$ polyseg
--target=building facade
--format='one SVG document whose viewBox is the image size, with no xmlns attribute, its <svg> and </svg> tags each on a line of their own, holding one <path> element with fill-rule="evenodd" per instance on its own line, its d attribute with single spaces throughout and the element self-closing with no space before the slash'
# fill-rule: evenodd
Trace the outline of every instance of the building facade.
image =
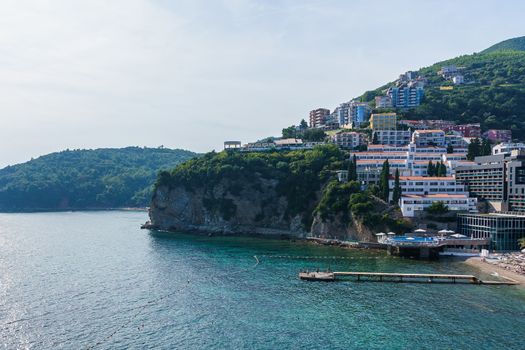
<svg viewBox="0 0 525 350">
<path fill-rule="evenodd" d="M 376 144 L 399 146 L 406 145 L 410 144 L 412 132 L 408 130 L 375 130 L 372 135 L 372 139 L 378 143 Z"/>
<path fill-rule="evenodd" d="M 330 115 L 330 110 L 328 109 L 323 108 L 319 108 L 314 110 L 310 111 L 309 115 L 310 127 L 313 128 L 317 128 L 325 126 L 328 119 L 329 119 Z"/>
<path fill-rule="evenodd" d="M 490 129 L 481 135 L 492 143 L 508 143 L 512 141 L 512 134 L 511 130 Z"/>
<path fill-rule="evenodd" d="M 445 132 L 442 130 L 437 130 L 417 130 L 413 132 L 412 138 L 413 142 L 419 147 L 436 146 L 441 147 L 445 146 Z"/>
<path fill-rule="evenodd" d="M 366 145 L 368 141 L 368 135 L 363 133 L 355 132 L 339 132 L 331 137 L 333 143 L 344 149 L 353 149 L 362 145 Z"/>
<path fill-rule="evenodd" d="M 437 202 L 440 202 L 447 206 L 450 211 L 477 212 L 476 206 L 477 200 L 476 198 L 471 198 L 467 195 L 463 194 L 441 194 L 417 195 L 416 194 L 402 195 L 400 202 L 400 206 L 403 216 L 408 217 L 415 217 L 417 212 L 421 212 Z"/>
<path fill-rule="evenodd" d="M 375 131 L 376 130 L 396 130 L 397 116 L 395 113 L 380 113 L 378 114 L 372 114 L 370 118 L 370 128 Z"/>
<path fill-rule="evenodd" d="M 474 238 L 490 239 L 490 249 L 500 251 L 519 250 L 518 240 L 525 237 L 525 215 L 522 213 L 509 213 L 475 214 L 458 214 L 457 222 L 458 224 L 458 233 Z"/>
<path fill-rule="evenodd" d="M 423 87 L 419 86 L 405 86 L 401 87 L 392 87 L 387 90 L 387 96 L 391 98 L 392 103 L 392 107 L 397 108 L 410 108 L 419 106 L 423 99 L 424 93 Z"/>
<path fill-rule="evenodd" d="M 502 143 L 492 147 L 492 153 L 493 155 L 504 154 L 511 154 L 511 152 L 515 150 L 519 151 L 521 150 L 525 150 L 525 144 L 523 143 Z"/>
</svg>

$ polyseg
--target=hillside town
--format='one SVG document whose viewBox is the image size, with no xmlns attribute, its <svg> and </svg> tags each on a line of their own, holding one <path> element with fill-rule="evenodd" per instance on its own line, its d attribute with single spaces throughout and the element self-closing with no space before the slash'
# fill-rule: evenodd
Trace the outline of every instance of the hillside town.
<svg viewBox="0 0 525 350">
<path fill-rule="evenodd" d="M 417 221 L 431 209 L 454 214 L 456 221 L 455 228 L 459 234 L 476 239 L 491 239 L 490 248 L 497 250 L 519 250 L 518 240 L 524 236 L 525 228 L 525 143 L 513 141 L 511 130 L 482 130 L 480 123 L 457 124 L 453 121 L 437 119 L 419 120 L 402 119 L 398 113 L 417 106 L 423 101 L 426 79 L 410 71 L 401 75 L 394 85 L 384 90 L 384 95 L 375 97 L 375 105 L 355 100 L 339 104 L 332 112 L 326 108 L 318 108 L 310 111 L 307 122 L 303 119 L 299 125 L 284 129 L 282 137 L 266 139 L 244 144 L 238 141 L 225 141 L 224 149 L 245 152 L 258 152 L 276 150 L 299 150 L 312 149 L 317 145 L 333 144 L 348 153 L 348 159 L 354 170 L 341 169 L 338 173 L 339 181 L 357 180 L 363 189 L 373 186 L 386 186 L 386 201 L 398 205 L 404 217 Z M 460 67 L 446 66 L 437 73 L 454 84 L 465 84 Z M 381 183 L 386 171 L 388 184 Z"/>
</svg>

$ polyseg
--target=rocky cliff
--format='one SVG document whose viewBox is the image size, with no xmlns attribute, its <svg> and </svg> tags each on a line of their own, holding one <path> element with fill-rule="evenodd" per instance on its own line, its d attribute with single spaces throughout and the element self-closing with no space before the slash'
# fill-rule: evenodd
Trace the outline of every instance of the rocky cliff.
<svg viewBox="0 0 525 350">
<path fill-rule="evenodd" d="M 214 153 L 187 162 L 170 172 L 161 172 L 156 184 L 150 208 L 150 222 L 146 227 L 163 230 L 220 234 L 282 236 L 301 238 L 315 236 L 364 241 L 375 240 L 374 231 L 376 227 L 396 229 L 397 219 L 390 211 L 391 207 L 385 204 L 379 204 L 359 189 L 359 183 L 339 184 L 335 179 L 334 170 L 345 166 L 344 155 L 334 147 L 327 147 L 309 151 L 278 153 Z"/>
<path fill-rule="evenodd" d="M 155 191 L 150 210 L 151 224 L 156 228 L 173 231 L 194 232 L 221 234 L 258 235 L 283 235 L 304 238 L 308 231 L 303 222 L 305 218 L 299 214 L 292 216 L 287 215 L 288 202 L 284 196 L 278 194 L 276 188 L 277 184 L 275 180 L 258 178 L 248 182 L 239 180 L 235 183 L 241 187 L 235 194 L 230 191 L 234 183 L 226 178 L 211 189 L 202 187 L 191 191 L 182 186 L 158 186 Z"/>
</svg>

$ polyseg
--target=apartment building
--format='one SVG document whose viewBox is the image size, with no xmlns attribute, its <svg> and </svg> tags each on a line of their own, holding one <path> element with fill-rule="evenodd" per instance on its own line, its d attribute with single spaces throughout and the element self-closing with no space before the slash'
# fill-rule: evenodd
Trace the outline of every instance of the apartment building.
<svg viewBox="0 0 525 350">
<path fill-rule="evenodd" d="M 313 128 L 317 128 L 322 127 L 326 125 L 327 120 L 329 120 L 330 114 L 330 110 L 328 109 L 323 108 L 320 108 L 310 111 L 309 115 L 310 127 Z"/>
<path fill-rule="evenodd" d="M 510 154 L 506 153 L 488 156 L 476 157 L 473 165 L 455 167 L 455 175 L 458 181 L 466 186 L 471 194 L 481 199 L 487 200 L 496 210 L 501 211 L 508 210 L 520 212 L 525 212 L 525 151 L 513 150 Z"/>
<path fill-rule="evenodd" d="M 410 108 L 414 107 L 419 106 L 423 99 L 424 93 L 424 88 L 420 86 L 403 86 L 401 87 L 392 87 L 387 90 L 387 96 L 391 98 L 392 103 L 392 107 L 399 108 Z"/>
<path fill-rule="evenodd" d="M 523 143 L 502 143 L 492 147 L 492 153 L 493 155 L 504 154 L 511 154 L 512 151 L 517 150 L 525 150 L 525 144 Z"/>
<path fill-rule="evenodd" d="M 397 116 L 395 113 L 380 113 L 378 114 L 372 114 L 370 118 L 370 128 L 375 131 L 378 130 L 396 130 Z"/>
<path fill-rule="evenodd" d="M 396 146 L 401 145 L 408 145 L 410 142 L 412 133 L 408 130 L 374 130 L 371 138 L 379 144 L 386 145 L 392 145 Z"/>
<path fill-rule="evenodd" d="M 416 145 L 421 147 L 432 146 L 445 146 L 445 132 L 442 130 L 433 129 L 433 130 L 415 130 L 412 136 L 412 140 Z"/>
<path fill-rule="evenodd" d="M 512 138 L 512 134 L 511 130 L 491 129 L 483 133 L 482 137 L 487 139 L 492 143 L 507 143 L 511 142 Z"/>
<path fill-rule="evenodd" d="M 339 132 L 331 137 L 333 143 L 344 149 L 353 149 L 357 147 L 362 145 L 366 145 L 368 141 L 368 135 L 363 133 L 355 132 Z"/>
</svg>

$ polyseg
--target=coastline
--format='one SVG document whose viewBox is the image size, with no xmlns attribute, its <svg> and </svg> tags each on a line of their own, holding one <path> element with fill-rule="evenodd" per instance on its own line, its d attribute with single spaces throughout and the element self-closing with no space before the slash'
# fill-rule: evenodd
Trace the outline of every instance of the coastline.
<svg viewBox="0 0 525 350">
<path fill-rule="evenodd" d="M 480 257 L 471 257 L 464 261 L 464 263 L 470 266 L 475 267 L 479 269 L 484 273 L 491 274 L 495 272 L 504 277 L 509 278 L 518 282 L 521 288 L 525 288 L 525 275 L 519 274 L 515 272 L 507 270 L 503 268 L 493 264 L 483 261 L 482 261 Z"/>
</svg>

